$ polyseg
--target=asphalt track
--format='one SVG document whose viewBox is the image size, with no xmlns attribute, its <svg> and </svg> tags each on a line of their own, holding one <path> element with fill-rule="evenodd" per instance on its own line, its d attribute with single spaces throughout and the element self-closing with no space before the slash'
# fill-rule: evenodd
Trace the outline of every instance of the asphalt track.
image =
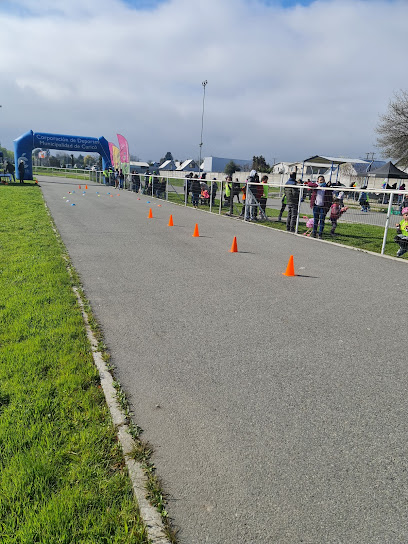
<svg viewBox="0 0 408 544">
<path fill-rule="evenodd" d="M 117 374 L 132 403 L 136 421 L 144 430 L 144 438 L 155 446 L 154 462 L 170 496 L 169 512 L 180 529 L 179 539 L 182 544 L 298 544 L 398 544 L 408 542 L 407 497 L 407 399 L 406 300 L 407 263 L 186 208 L 127 192 L 89 184 L 84 196 L 75 181 L 40 177 L 42 192 L 103 330 Z M 297 277 L 282 276 L 293 253 Z M 237 236 L 239 253 L 229 253 L 233 237 Z M 200 238 L 192 237 L 195 222 L 199 224 Z M 176 226 L 167 227 L 170 212 Z M 148 219 L 149 206 L 153 211 L 154 219 Z"/>
</svg>

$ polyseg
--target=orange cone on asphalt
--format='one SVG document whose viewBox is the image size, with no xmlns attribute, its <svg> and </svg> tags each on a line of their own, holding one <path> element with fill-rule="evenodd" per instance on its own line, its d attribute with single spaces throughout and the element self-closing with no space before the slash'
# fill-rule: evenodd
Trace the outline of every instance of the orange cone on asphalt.
<svg viewBox="0 0 408 544">
<path fill-rule="evenodd" d="M 86 186 L 85 184 L 85 190 L 89 189 L 88 188 L 87 184 Z"/>
<path fill-rule="evenodd" d="M 230 251 L 231 252 L 238 252 L 237 245 L 237 240 L 235 235 L 234 237 Z"/>
<path fill-rule="evenodd" d="M 149 210 L 148 218 L 153 218 L 153 215 L 151 207 Z"/>
<path fill-rule="evenodd" d="M 79 189 L 81 189 L 81 185 L 79 185 Z"/>
<path fill-rule="evenodd" d="M 173 221 L 172 215 L 170 215 L 168 226 L 171 227 L 169 226 L 174 226 Z"/>
<path fill-rule="evenodd" d="M 296 276 L 294 269 L 294 264 L 293 255 L 291 255 L 289 259 L 286 271 L 286 272 L 282 274 L 286 276 L 292 277 Z"/>
<path fill-rule="evenodd" d="M 198 237 L 200 236 L 199 233 L 198 224 L 195 224 L 195 227 L 194 232 L 192 236 L 194 237 Z"/>
</svg>

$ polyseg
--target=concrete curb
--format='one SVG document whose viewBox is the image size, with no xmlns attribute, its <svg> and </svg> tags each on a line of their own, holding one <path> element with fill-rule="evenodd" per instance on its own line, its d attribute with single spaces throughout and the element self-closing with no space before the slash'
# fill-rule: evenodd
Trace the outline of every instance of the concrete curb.
<svg viewBox="0 0 408 544">
<path fill-rule="evenodd" d="M 73 286 L 73 290 L 77 298 L 82 314 L 88 338 L 91 346 L 94 362 L 99 372 L 101 384 L 112 419 L 114 425 L 117 431 L 118 440 L 121 445 L 131 481 L 134 493 L 137 500 L 141 516 L 146 526 L 147 530 L 148 536 L 152 544 L 171 544 L 165 534 L 164 528 L 160 514 L 148 501 L 145 496 L 147 479 L 140 464 L 130 457 L 131 452 L 135 449 L 136 443 L 129 432 L 129 428 L 126 422 L 126 417 L 119 405 L 116 396 L 116 390 L 114 386 L 114 380 L 106 365 L 101 353 L 98 349 L 98 343 L 89 325 L 88 316 L 84 308 L 83 302 L 77 288 Z"/>
</svg>

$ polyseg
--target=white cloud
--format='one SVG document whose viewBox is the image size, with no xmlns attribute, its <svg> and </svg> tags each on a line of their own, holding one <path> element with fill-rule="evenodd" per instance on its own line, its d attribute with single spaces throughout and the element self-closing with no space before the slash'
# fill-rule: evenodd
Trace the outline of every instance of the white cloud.
<svg viewBox="0 0 408 544">
<path fill-rule="evenodd" d="M 159 158 L 169 149 L 179 159 L 197 156 L 200 137 L 203 80 L 207 79 L 204 126 L 203 154 L 243 158 L 262 153 L 268 159 L 293 160 L 316 154 L 360 156 L 373 148 L 378 114 L 384 112 L 395 89 L 408 88 L 408 77 L 405 70 L 405 41 L 408 6 L 404 1 L 317 0 L 309 6 L 286 9 L 245 0 L 170 0 L 149 11 L 131 9 L 118 0 L 56 1 L 14 0 L 14 13 L 2 13 L 2 76 L 1 143 L 11 149 L 12 140 L 28 130 L 106 137 L 115 142 L 117 132 L 126 135 L 132 152 L 146 159 Z"/>
</svg>

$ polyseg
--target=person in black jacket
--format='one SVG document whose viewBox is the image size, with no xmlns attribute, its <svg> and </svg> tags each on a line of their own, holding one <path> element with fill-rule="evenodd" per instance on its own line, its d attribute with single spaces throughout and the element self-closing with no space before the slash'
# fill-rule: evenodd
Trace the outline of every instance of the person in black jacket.
<svg viewBox="0 0 408 544">
<path fill-rule="evenodd" d="M 15 167 L 13 163 L 11 162 L 7 162 L 6 171 L 6 173 L 9 173 L 12 177 L 15 184 L 16 179 L 15 178 Z"/>
<path fill-rule="evenodd" d="M 190 189 L 192 194 L 192 203 L 195 209 L 196 208 L 197 208 L 199 203 L 199 199 L 201 192 L 201 186 L 199 178 L 198 180 L 198 175 L 196 174 L 191 181 Z"/>
<path fill-rule="evenodd" d="M 296 172 L 290 174 L 289 180 L 286 182 L 285 186 L 284 191 L 286 198 L 288 208 L 288 212 L 286 226 L 286 230 L 294 233 L 296 228 L 297 215 L 299 203 L 300 190 L 297 186 L 296 177 Z"/>
<path fill-rule="evenodd" d="M 22 161 L 20 161 L 18 165 L 19 179 L 21 181 L 19 182 L 24 184 L 24 179 L 25 169 L 24 162 Z"/>
</svg>

